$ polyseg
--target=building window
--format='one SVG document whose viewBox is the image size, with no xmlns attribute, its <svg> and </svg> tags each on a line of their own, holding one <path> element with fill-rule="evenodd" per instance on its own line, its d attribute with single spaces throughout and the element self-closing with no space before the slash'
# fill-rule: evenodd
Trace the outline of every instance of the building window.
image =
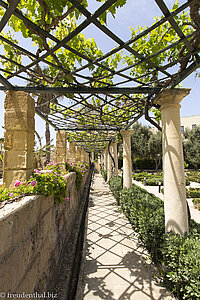
<svg viewBox="0 0 200 300">
<path fill-rule="evenodd" d="M 196 124 L 192 124 L 192 129 L 196 128 Z"/>
<path fill-rule="evenodd" d="M 184 126 L 181 126 L 181 133 L 185 132 L 184 131 Z"/>
</svg>

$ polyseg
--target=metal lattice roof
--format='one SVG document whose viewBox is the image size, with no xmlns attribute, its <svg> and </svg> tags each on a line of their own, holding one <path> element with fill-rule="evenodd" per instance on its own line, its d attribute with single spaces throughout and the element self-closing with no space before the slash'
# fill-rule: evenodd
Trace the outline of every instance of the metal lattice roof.
<svg viewBox="0 0 200 300">
<path fill-rule="evenodd" d="M 200 66 L 199 50 L 200 52 L 200 18 L 199 14 L 200 4 L 198 0 L 185 1 L 182 5 L 171 12 L 163 0 L 154 0 L 160 11 L 162 16 L 151 26 L 137 32 L 127 41 L 123 40 L 101 22 L 100 16 L 115 4 L 118 0 L 106 0 L 93 14 L 78 0 L 65 1 L 72 6 L 68 9 L 76 9 L 82 16 L 78 25 L 59 38 L 55 33 L 57 24 L 48 29 L 43 26 L 39 26 L 29 18 L 28 8 L 19 8 L 20 0 L 4 1 L 0 0 L 0 6 L 5 10 L 0 22 L 0 31 L 5 30 L 13 16 L 22 23 L 34 34 L 39 36 L 43 41 L 44 49 L 40 49 L 36 52 L 28 50 L 24 44 L 17 43 L 0 33 L 0 41 L 15 50 L 16 54 L 21 53 L 23 58 L 20 62 L 0 53 L 0 59 L 16 67 L 11 71 L 2 64 L 0 71 L 0 90 L 10 90 L 30 92 L 37 101 L 36 112 L 58 130 L 63 129 L 72 133 L 71 138 L 75 140 L 77 144 L 83 147 L 88 151 L 92 149 L 99 150 L 103 149 L 115 132 L 128 128 L 143 115 L 153 123 L 148 114 L 149 109 L 154 105 L 153 101 L 156 95 L 164 88 L 174 88 Z M 73 47 L 72 41 L 92 24 L 107 38 L 111 39 L 117 46 L 109 51 L 100 55 L 90 54 L 82 45 L 78 48 Z M 163 47 L 152 53 L 147 52 L 149 35 L 167 23 L 174 36 L 174 40 Z M 69 56 L 73 54 L 76 61 L 73 67 L 65 67 L 57 55 L 57 50 L 64 54 L 66 50 Z M 188 24 L 187 34 L 182 30 L 182 26 L 177 18 L 186 9 L 190 11 L 191 24 Z M 115 66 L 106 63 L 123 50 L 127 59 Z M 146 39 L 143 50 L 137 48 L 139 40 Z M 176 59 L 170 59 L 170 52 L 180 51 Z M 144 71 L 139 75 L 133 71 L 139 67 Z M 169 55 L 160 64 L 159 60 L 162 55 Z M 49 67 L 56 74 L 53 78 L 48 72 Z M 11 82 L 24 82 L 24 85 L 16 85 Z"/>
</svg>

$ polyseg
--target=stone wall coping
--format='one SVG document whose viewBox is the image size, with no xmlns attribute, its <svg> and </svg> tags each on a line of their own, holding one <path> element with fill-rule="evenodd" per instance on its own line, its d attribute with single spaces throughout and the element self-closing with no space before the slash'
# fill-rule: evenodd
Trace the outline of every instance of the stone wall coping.
<svg viewBox="0 0 200 300">
<path fill-rule="evenodd" d="M 42 196 L 42 195 L 37 194 L 39 195 L 31 195 L 22 197 L 19 201 L 15 202 L 15 201 L 11 203 L 7 203 L 4 207 L 0 209 L 0 220 L 1 220 L 8 217 L 10 215 L 14 213 L 18 210 L 22 208 L 24 206 L 30 203 L 31 201 L 36 200 Z"/>
</svg>

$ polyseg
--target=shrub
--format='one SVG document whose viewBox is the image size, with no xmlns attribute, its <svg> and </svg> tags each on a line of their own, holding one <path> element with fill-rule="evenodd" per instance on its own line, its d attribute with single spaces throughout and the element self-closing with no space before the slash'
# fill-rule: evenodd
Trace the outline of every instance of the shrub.
<svg viewBox="0 0 200 300">
<path fill-rule="evenodd" d="M 189 171 L 191 172 L 187 172 L 187 177 L 189 181 L 200 183 L 200 172 L 198 171 Z"/>
<path fill-rule="evenodd" d="M 176 296 L 180 299 L 197 300 L 200 296 L 200 254 L 200 245 L 199 234 L 194 229 L 192 233 L 181 236 L 170 233 L 165 236 L 165 239 L 161 249 L 163 262 L 166 267 L 166 270 L 164 276 L 164 281 L 168 288 L 172 290 Z"/>
<path fill-rule="evenodd" d="M 165 234 L 164 225 L 164 212 L 163 201 L 139 187 L 134 185 L 131 189 L 125 189 L 120 191 L 120 178 L 110 179 L 111 189 L 114 195 L 116 193 L 123 211 L 135 230 L 143 244 L 148 250 L 154 262 L 158 262 L 160 271 L 164 281 L 168 288 L 181 300 L 185 299 L 192 300 L 196 300 L 200 299 L 200 245 L 200 225 L 191 220 L 190 233 L 182 236 L 171 233 Z"/>
<path fill-rule="evenodd" d="M 82 163 L 78 164 L 74 163 L 66 163 L 66 170 L 70 172 L 75 172 L 76 174 L 76 186 L 79 191 L 81 186 L 81 185 L 86 172 L 87 172 L 88 167 L 88 163 Z"/>
<path fill-rule="evenodd" d="M 24 195 L 37 194 L 41 194 L 46 196 L 53 195 L 55 202 L 62 202 L 65 200 L 66 192 L 66 185 L 67 179 L 66 175 L 67 175 L 66 171 L 61 170 L 60 166 L 54 162 L 47 165 L 43 170 L 49 170 L 48 174 L 38 170 L 36 168 L 30 178 L 27 182 L 20 182 L 18 179 L 15 183 L 15 189 L 10 189 L 2 188 L 0 191 L 0 201 L 3 201 L 11 199 L 15 200 L 17 196 L 18 197 Z"/>
<path fill-rule="evenodd" d="M 147 169 L 152 170 L 156 169 L 156 165 L 154 160 L 146 159 L 135 158 L 133 161 L 133 168 L 137 170 L 143 170 Z"/>
<path fill-rule="evenodd" d="M 113 195 L 116 199 L 118 204 L 119 204 L 120 191 L 122 190 L 122 179 L 118 176 L 119 177 L 114 177 L 110 178 L 109 183 L 111 191 Z"/>
<path fill-rule="evenodd" d="M 160 182 L 162 186 L 163 184 L 163 178 L 161 177 L 154 177 L 152 178 L 147 178 L 146 181 L 146 185 L 151 186 L 158 186 Z"/>
<path fill-rule="evenodd" d="M 187 198 L 200 198 L 200 189 L 198 188 L 189 188 L 186 192 Z"/>
<path fill-rule="evenodd" d="M 159 183 L 160 181 L 162 186 L 163 184 L 163 172 L 149 173 L 145 172 L 141 172 L 139 173 L 133 173 L 132 177 L 134 180 L 144 182 L 144 178 L 146 178 L 146 185 L 152 186 L 159 185 Z M 189 185 L 190 183 L 190 181 L 186 175 L 185 179 L 186 181 L 186 185 Z"/>
<path fill-rule="evenodd" d="M 148 250 L 155 262 L 160 255 L 159 250 L 159 244 L 162 240 L 164 233 L 164 214 L 163 201 L 151 194 L 146 192 L 146 190 L 140 188 L 135 185 L 130 189 L 126 190 L 122 190 L 120 194 L 120 204 L 124 213 L 129 220 L 136 232 L 138 232 L 140 238 L 144 245 Z"/>
<path fill-rule="evenodd" d="M 197 208 L 199 211 L 200 209 L 200 198 L 194 198 L 192 201 L 196 209 Z"/>
<path fill-rule="evenodd" d="M 101 174 L 105 182 L 107 181 L 107 171 L 103 169 L 101 169 Z"/>
<path fill-rule="evenodd" d="M 137 181 L 142 181 L 144 178 L 145 177 L 151 176 L 151 174 L 149 174 L 146 172 L 142 172 L 138 173 L 134 173 L 132 174 L 132 178 Z"/>
</svg>

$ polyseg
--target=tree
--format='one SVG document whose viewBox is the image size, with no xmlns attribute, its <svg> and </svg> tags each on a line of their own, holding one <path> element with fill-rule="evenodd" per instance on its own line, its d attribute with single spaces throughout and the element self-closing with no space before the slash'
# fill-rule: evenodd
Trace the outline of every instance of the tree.
<svg viewBox="0 0 200 300">
<path fill-rule="evenodd" d="M 159 130 L 156 134 L 152 134 L 149 139 L 148 144 L 148 148 L 149 154 L 151 159 L 155 161 L 156 165 L 156 169 L 157 171 L 161 163 L 162 155 L 162 135 L 160 131 Z"/>
<path fill-rule="evenodd" d="M 143 159 L 147 159 L 149 158 L 149 154 L 148 143 L 152 133 L 149 128 L 150 127 L 145 126 L 140 123 L 136 122 L 132 127 L 132 128 L 134 131 L 131 137 L 131 144 L 132 158 L 134 159 L 138 157 L 138 158 Z"/>
<path fill-rule="evenodd" d="M 184 138 L 185 138 L 184 142 L 184 146 L 185 158 L 186 162 L 192 164 L 196 170 L 198 168 L 200 164 L 200 126 L 197 126 L 197 127 L 190 130 L 186 130 L 186 132 L 184 132 Z"/>
</svg>

